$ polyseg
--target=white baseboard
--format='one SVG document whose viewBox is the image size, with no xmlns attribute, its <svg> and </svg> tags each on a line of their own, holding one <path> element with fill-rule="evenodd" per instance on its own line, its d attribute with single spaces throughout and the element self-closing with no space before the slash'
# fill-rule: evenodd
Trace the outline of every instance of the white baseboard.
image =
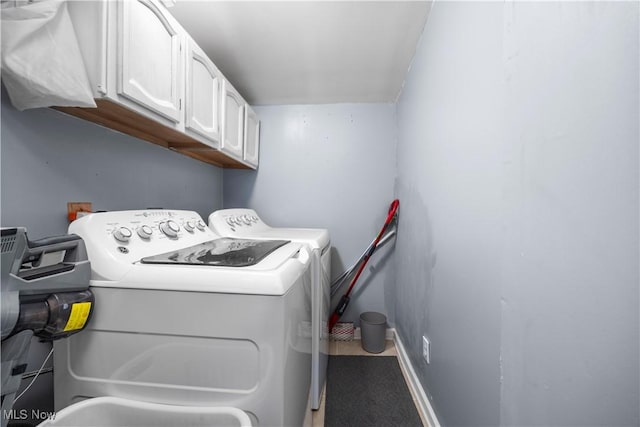
<svg viewBox="0 0 640 427">
<path fill-rule="evenodd" d="M 399 363 L 405 374 L 412 392 L 416 399 L 419 409 L 426 420 L 429 427 L 440 427 L 440 424 L 425 392 L 412 366 L 407 352 L 395 329 L 387 329 L 387 335 L 391 332 L 397 350 Z"/>
</svg>

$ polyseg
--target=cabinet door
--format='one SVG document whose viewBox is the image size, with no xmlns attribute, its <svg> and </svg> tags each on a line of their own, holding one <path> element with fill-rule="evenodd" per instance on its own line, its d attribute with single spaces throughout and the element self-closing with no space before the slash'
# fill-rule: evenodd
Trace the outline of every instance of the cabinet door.
<svg viewBox="0 0 640 427">
<path fill-rule="evenodd" d="M 193 40 L 189 40 L 186 67 L 187 72 L 186 111 L 186 128 L 195 132 L 209 141 L 217 148 L 217 144 L 220 140 L 220 95 L 222 83 L 221 74 L 213 63 Z"/>
<path fill-rule="evenodd" d="M 222 134 L 221 147 L 222 151 L 238 159 L 243 159 L 243 146 L 244 110 L 245 102 L 239 94 L 228 81 L 224 80 L 223 83 L 222 108 Z"/>
<path fill-rule="evenodd" d="M 258 118 L 254 111 L 247 105 L 245 108 L 245 120 L 244 143 L 244 161 L 255 168 L 258 166 L 259 156 L 260 125 Z"/>
<path fill-rule="evenodd" d="M 151 110 L 174 122 L 181 122 L 181 93 L 182 89 L 180 43 L 179 26 L 157 1 L 147 0 L 125 0 L 119 3 L 119 15 L 118 72 L 118 93 L 126 98 Z"/>
</svg>

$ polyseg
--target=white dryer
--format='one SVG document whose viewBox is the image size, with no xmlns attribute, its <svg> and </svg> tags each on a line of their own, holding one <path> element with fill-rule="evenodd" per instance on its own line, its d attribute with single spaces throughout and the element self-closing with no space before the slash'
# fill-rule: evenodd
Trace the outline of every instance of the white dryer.
<svg viewBox="0 0 640 427">
<path fill-rule="evenodd" d="M 312 409 L 318 409 L 325 380 L 328 358 L 329 335 L 328 324 L 330 309 L 331 244 L 328 230 L 324 229 L 292 228 L 275 228 L 268 225 L 259 217 L 255 210 L 242 208 L 218 210 L 209 215 L 208 225 L 215 233 L 224 236 L 266 240 L 286 239 L 294 242 L 303 243 L 310 248 L 312 255 L 313 280 L 311 297 L 312 313 L 312 366 L 311 405 Z"/>
<path fill-rule="evenodd" d="M 140 401 L 193 406 L 230 406 L 240 408 L 252 416 L 254 425 L 279 426 L 301 426 L 308 414 L 311 360 L 311 341 L 305 332 L 311 320 L 311 311 L 304 302 L 311 286 L 311 258 L 306 246 L 282 240 L 271 242 L 220 237 L 208 228 L 196 212 L 176 210 L 141 210 L 90 214 L 73 222 L 68 231 L 83 237 L 92 269 L 91 287 L 96 299 L 94 317 L 85 332 L 55 343 L 54 362 L 55 405 L 57 410 L 79 400 L 101 396 L 116 396 Z"/>
</svg>

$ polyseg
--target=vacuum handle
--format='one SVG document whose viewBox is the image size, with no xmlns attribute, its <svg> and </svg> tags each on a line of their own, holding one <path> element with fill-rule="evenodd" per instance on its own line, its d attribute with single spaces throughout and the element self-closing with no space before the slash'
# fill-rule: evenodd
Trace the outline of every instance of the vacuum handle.
<svg viewBox="0 0 640 427">
<path fill-rule="evenodd" d="M 27 240 L 27 244 L 30 249 L 40 248 L 40 247 L 56 245 L 72 242 L 82 239 L 80 237 L 74 234 L 67 234 L 69 235 L 54 236 L 36 240 Z"/>
<path fill-rule="evenodd" d="M 369 259 L 375 251 L 378 245 L 386 231 L 387 228 L 397 215 L 399 207 L 399 200 L 395 199 L 390 205 L 386 219 L 382 228 L 366 253 L 359 267 L 346 292 L 340 301 L 329 322 L 329 331 L 331 331 L 346 309 L 349 302 L 349 296 L 353 288 L 365 267 Z"/>
<path fill-rule="evenodd" d="M 28 249 L 24 254 L 22 258 L 22 263 L 34 263 L 34 265 L 38 265 L 43 254 L 46 252 L 50 253 L 64 251 L 70 251 L 75 249 L 83 243 L 82 238 L 74 234 L 68 234 L 70 235 L 65 235 L 49 237 L 33 241 L 31 240 L 27 240 Z"/>
</svg>

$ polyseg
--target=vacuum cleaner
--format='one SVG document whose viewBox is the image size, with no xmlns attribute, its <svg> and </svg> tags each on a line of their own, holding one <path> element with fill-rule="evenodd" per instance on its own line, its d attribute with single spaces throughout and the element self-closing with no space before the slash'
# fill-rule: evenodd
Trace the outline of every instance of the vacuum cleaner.
<svg viewBox="0 0 640 427">
<path fill-rule="evenodd" d="M 1 268 L 0 272 L 1 328 L 1 427 L 6 427 L 12 415 L 12 409 L 23 375 L 26 371 L 29 348 L 33 335 L 44 341 L 51 341 L 67 337 L 84 329 L 89 321 L 93 311 L 94 297 L 89 288 L 91 269 L 84 244 L 81 238 L 75 235 L 57 236 L 34 241 L 28 239 L 25 227 L 0 229 Z"/>
</svg>

